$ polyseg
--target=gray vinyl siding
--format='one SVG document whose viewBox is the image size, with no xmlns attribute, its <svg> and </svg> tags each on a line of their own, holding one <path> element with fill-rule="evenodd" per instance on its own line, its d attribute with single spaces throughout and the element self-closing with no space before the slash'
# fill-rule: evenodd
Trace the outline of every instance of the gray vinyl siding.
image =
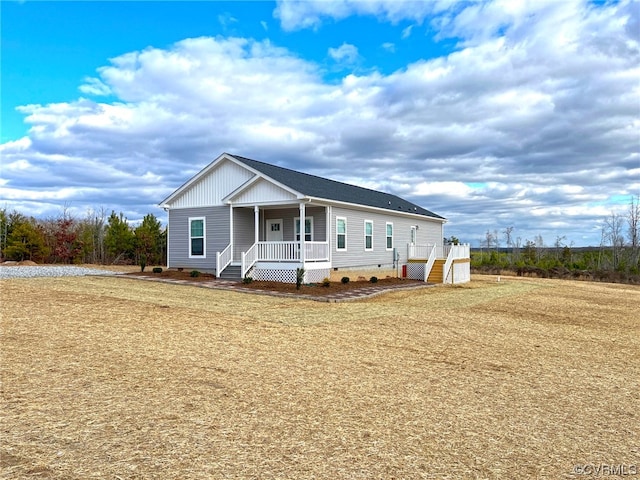
<svg viewBox="0 0 640 480">
<path fill-rule="evenodd" d="M 255 242 L 255 234 L 254 230 L 255 220 L 255 215 L 253 209 L 247 208 L 234 208 L 234 217 L 233 224 L 234 234 L 233 257 L 233 262 L 240 262 L 242 257 L 242 252 L 246 252 Z"/>
<path fill-rule="evenodd" d="M 354 210 L 337 207 L 332 207 L 331 228 L 332 235 L 331 244 L 332 266 L 339 268 L 379 266 L 393 266 L 393 251 L 386 248 L 386 224 L 390 221 L 393 225 L 393 245 L 400 256 L 399 263 L 407 263 L 407 246 L 410 241 L 411 226 L 418 225 L 416 243 L 420 245 L 433 244 L 443 245 L 443 230 L 442 223 L 424 220 L 414 217 L 407 217 L 390 215 L 362 210 Z M 347 222 L 346 251 L 336 249 L 336 217 L 346 218 Z M 365 250 L 364 224 L 365 220 L 373 221 L 373 250 Z"/>
<path fill-rule="evenodd" d="M 229 244 L 229 206 L 216 206 L 210 207 L 175 209 L 169 210 L 168 257 L 168 268 L 191 268 L 205 271 L 209 270 L 213 271 L 216 267 L 216 252 L 223 250 Z M 195 217 L 205 217 L 205 258 L 189 258 L 189 246 L 190 240 L 189 219 Z"/>
</svg>

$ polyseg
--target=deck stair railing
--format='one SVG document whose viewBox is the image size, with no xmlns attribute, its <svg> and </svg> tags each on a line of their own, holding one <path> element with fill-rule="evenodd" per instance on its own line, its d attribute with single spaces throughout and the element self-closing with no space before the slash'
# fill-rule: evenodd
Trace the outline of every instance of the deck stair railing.
<svg viewBox="0 0 640 480">
<path fill-rule="evenodd" d="M 242 252 L 241 259 L 241 277 L 244 278 L 253 266 L 257 262 L 258 258 L 258 251 L 257 244 L 253 244 L 246 252 Z"/>
<path fill-rule="evenodd" d="M 223 270 L 231 263 L 232 259 L 232 245 L 230 244 L 221 252 L 216 252 L 216 276 L 219 277 Z"/>
<path fill-rule="evenodd" d="M 424 281 L 427 282 L 427 280 L 435 262 L 437 255 L 436 253 L 437 251 L 436 245 L 432 245 L 431 250 L 429 254 L 427 262 L 424 269 Z"/>
</svg>

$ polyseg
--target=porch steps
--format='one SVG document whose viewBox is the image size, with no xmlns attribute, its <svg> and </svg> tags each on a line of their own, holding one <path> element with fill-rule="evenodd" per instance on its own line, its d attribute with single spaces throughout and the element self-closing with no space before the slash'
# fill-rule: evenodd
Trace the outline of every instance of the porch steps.
<svg viewBox="0 0 640 480">
<path fill-rule="evenodd" d="M 445 259 L 436 259 L 432 268 L 429 274 L 427 281 L 430 283 L 443 283 L 443 271 L 444 265 L 446 261 Z"/>
<path fill-rule="evenodd" d="M 221 273 L 220 278 L 226 280 L 241 280 L 241 265 L 228 265 Z"/>
</svg>

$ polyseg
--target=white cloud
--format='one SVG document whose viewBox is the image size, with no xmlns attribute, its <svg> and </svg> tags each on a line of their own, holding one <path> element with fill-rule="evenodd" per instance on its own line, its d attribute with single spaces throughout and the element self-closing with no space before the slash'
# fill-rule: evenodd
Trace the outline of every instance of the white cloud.
<svg viewBox="0 0 640 480">
<path fill-rule="evenodd" d="M 357 61 L 358 57 L 358 49 L 354 45 L 343 43 L 340 47 L 336 48 L 329 48 L 328 53 L 331 58 L 337 62 L 351 64 Z"/>
<path fill-rule="evenodd" d="M 154 205 L 221 152 L 228 151 L 310 172 L 399 193 L 450 219 L 447 232 L 472 242 L 485 230 L 514 224 L 518 237 L 554 236 L 546 220 L 571 217 L 564 230 L 576 242 L 597 223 L 602 211 L 612 209 L 614 196 L 636 194 L 640 183 L 637 100 L 640 96 L 640 52 L 637 35 L 630 25 L 637 25 L 637 11 L 624 2 L 597 6 L 573 2 L 530 3 L 513 6 L 510 2 L 456 5 L 459 15 L 442 9 L 442 2 L 409 2 L 414 10 L 404 17 L 424 21 L 423 9 L 440 12 L 440 35 L 460 38 L 460 49 L 445 57 L 416 62 L 390 75 L 375 72 L 364 75 L 348 74 L 337 84 L 323 81 L 320 66 L 272 43 L 242 38 L 197 38 L 184 40 L 166 49 L 149 49 L 123 54 L 98 71 L 99 79 L 86 79 L 83 92 L 88 95 L 112 95 L 117 100 L 99 103 L 82 97 L 75 101 L 20 107 L 31 127 L 28 138 L 1 145 L 3 186 L 0 205 L 31 205 L 19 199 L 51 205 L 68 200 L 81 212 L 104 205 L 124 211 L 129 218 L 141 218 Z M 395 22 L 402 14 L 393 2 L 345 2 L 333 4 L 302 2 L 295 6 L 279 4 L 279 15 L 289 15 L 290 27 L 305 23 L 294 16 L 302 10 L 309 11 L 309 27 L 329 15 L 371 14 Z M 329 53 L 338 61 L 357 59 L 357 48 L 346 43 Z"/>
<path fill-rule="evenodd" d="M 391 42 L 384 42 L 381 46 L 383 49 L 389 52 L 394 53 L 396 49 L 395 44 Z"/>
<path fill-rule="evenodd" d="M 403 29 L 401 34 L 401 38 L 404 39 L 405 39 L 411 36 L 411 35 L 414 25 L 409 25 L 409 26 Z"/>
<path fill-rule="evenodd" d="M 394 24 L 406 19 L 421 23 L 431 14 L 440 11 L 444 8 L 453 8 L 458 1 L 447 0 L 443 2 L 422 1 L 418 2 L 414 0 L 349 0 L 327 1 L 323 0 L 309 1 L 300 1 L 278 0 L 274 13 L 274 17 L 280 19 L 282 28 L 286 30 L 294 30 L 306 28 L 319 28 L 325 18 L 340 20 L 352 15 L 366 15 L 373 16 L 383 21 L 388 21 Z"/>
</svg>

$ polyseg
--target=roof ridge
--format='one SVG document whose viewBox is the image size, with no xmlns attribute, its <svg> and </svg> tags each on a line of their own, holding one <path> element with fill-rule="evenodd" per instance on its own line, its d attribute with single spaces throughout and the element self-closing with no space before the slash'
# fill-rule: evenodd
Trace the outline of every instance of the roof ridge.
<svg viewBox="0 0 640 480">
<path fill-rule="evenodd" d="M 271 168 L 276 168 L 288 171 L 297 174 L 304 175 L 326 181 L 330 181 L 353 188 L 357 188 L 365 190 L 376 193 L 380 193 L 398 198 L 404 201 L 408 202 L 395 194 L 375 189 L 352 184 L 344 182 L 330 178 L 320 176 L 285 167 L 280 166 L 257 160 L 242 156 L 232 154 L 227 152 L 227 154 L 235 158 L 247 160 L 261 164 Z"/>
</svg>

